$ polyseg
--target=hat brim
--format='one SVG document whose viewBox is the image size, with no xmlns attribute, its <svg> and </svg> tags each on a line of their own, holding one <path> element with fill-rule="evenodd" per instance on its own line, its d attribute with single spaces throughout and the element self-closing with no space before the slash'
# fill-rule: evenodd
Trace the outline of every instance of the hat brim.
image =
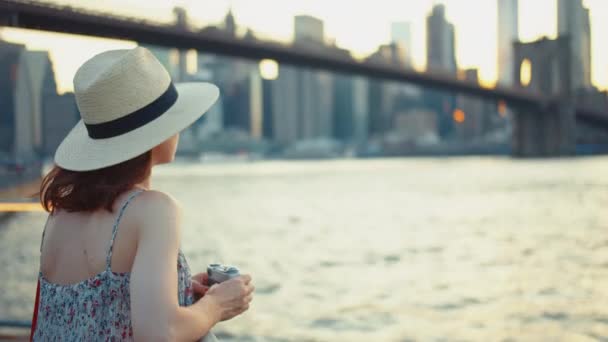
<svg viewBox="0 0 608 342">
<path fill-rule="evenodd" d="M 55 163 L 62 168 L 74 171 L 90 171 L 118 164 L 133 158 L 153 148 L 186 128 L 207 112 L 219 97 L 219 89 L 213 84 L 201 82 L 191 83 L 180 83 L 175 85 L 178 93 L 178 99 L 172 107 L 156 119 L 136 129 L 115 137 L 103 139 L 93 139 L 89 137 L 84 121 L 80 120 L 61 143 L 56 151 L 54 159 Z"/>
</svg>

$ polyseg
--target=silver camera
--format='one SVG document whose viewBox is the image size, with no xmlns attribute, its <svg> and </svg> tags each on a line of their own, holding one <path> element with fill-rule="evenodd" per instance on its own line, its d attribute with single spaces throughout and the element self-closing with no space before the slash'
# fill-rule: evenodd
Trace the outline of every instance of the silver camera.
<svg viewBox="0 0 608 342">
<path fill-rule="evenodd" d="M 240 274 L 238 268 L 231 266 L 227 266 L 219 264 L 211 264 L 207 267 L 208 281 L 209 286 L 220 283 L 225 281 L 239 276 Z"/>
</svg>

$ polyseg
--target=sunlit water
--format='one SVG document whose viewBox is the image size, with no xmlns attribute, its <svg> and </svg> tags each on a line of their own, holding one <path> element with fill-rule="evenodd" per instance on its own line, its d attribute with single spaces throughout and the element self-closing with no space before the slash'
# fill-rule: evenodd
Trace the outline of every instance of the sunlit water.
<svg viewBox="0 0 608 342">
<path fill-rule="evenodd" d="M 215 261 L 234 264 L 253 275 L 258 290 L 250 312 L 215 328 L 224 340 L 259 341 L 608 341 L 608 212 L 608 158 L 534 161 L 473 158 L 469 159 L 425 159 L 353 160 L 318 162 L 265 162 L 246 164 L 200 165 L 178 164 L 156 170 L 154 187 L 172 193 L 184 206 L 183 248 L 194 272 Z M 45 214 L 29 212 L 4 222 L 0 228 L 0 318 L 30 319 L 33 299 L 40 233 Z"/>
</svg>

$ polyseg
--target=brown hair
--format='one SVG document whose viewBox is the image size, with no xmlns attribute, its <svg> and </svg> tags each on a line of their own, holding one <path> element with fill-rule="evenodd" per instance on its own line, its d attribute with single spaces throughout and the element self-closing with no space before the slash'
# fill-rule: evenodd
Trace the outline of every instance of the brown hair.
<svg viewBox="0 0 608 342">
<path fill-rule="evenodd" d="M 131 189 L 136 184 L 143 181 L 151 174 L 151 150 L 143 154 L 119 164 L 96 170 L 88 171 L 72 171 L 56 166 L 43 178 L 39 194 L 41 203 L 45 210 L 52 213 L 60 209 L 71 212 L 84 211 L 93 211 L 103 208 L 111 212 L 115 199 L 121 194 Z"/>
</svg>

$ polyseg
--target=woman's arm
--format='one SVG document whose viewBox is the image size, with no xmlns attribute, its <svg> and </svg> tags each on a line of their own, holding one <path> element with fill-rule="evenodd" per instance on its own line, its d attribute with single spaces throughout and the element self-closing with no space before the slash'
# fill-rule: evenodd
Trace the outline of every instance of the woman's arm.
<svg viewBox="0 0 608 342">
<path fill-rule="evenodd" d="M 180 238 L 180 224 L 181 214 L 178 204 L 168 195 L 153 191 L 146 191 L 132 204 L 138 223 L 138 243 L 136 255 L 132 268 L 130 286 L 133 335 L 137 341 L 193 341 L 206 334 L 221 318 L 221 311 L 212 297 L 206 297 L 190 307 L 180 307 L 178 303 L 177 291 L 177 269 L 176 264 Z"/>
</svg>

